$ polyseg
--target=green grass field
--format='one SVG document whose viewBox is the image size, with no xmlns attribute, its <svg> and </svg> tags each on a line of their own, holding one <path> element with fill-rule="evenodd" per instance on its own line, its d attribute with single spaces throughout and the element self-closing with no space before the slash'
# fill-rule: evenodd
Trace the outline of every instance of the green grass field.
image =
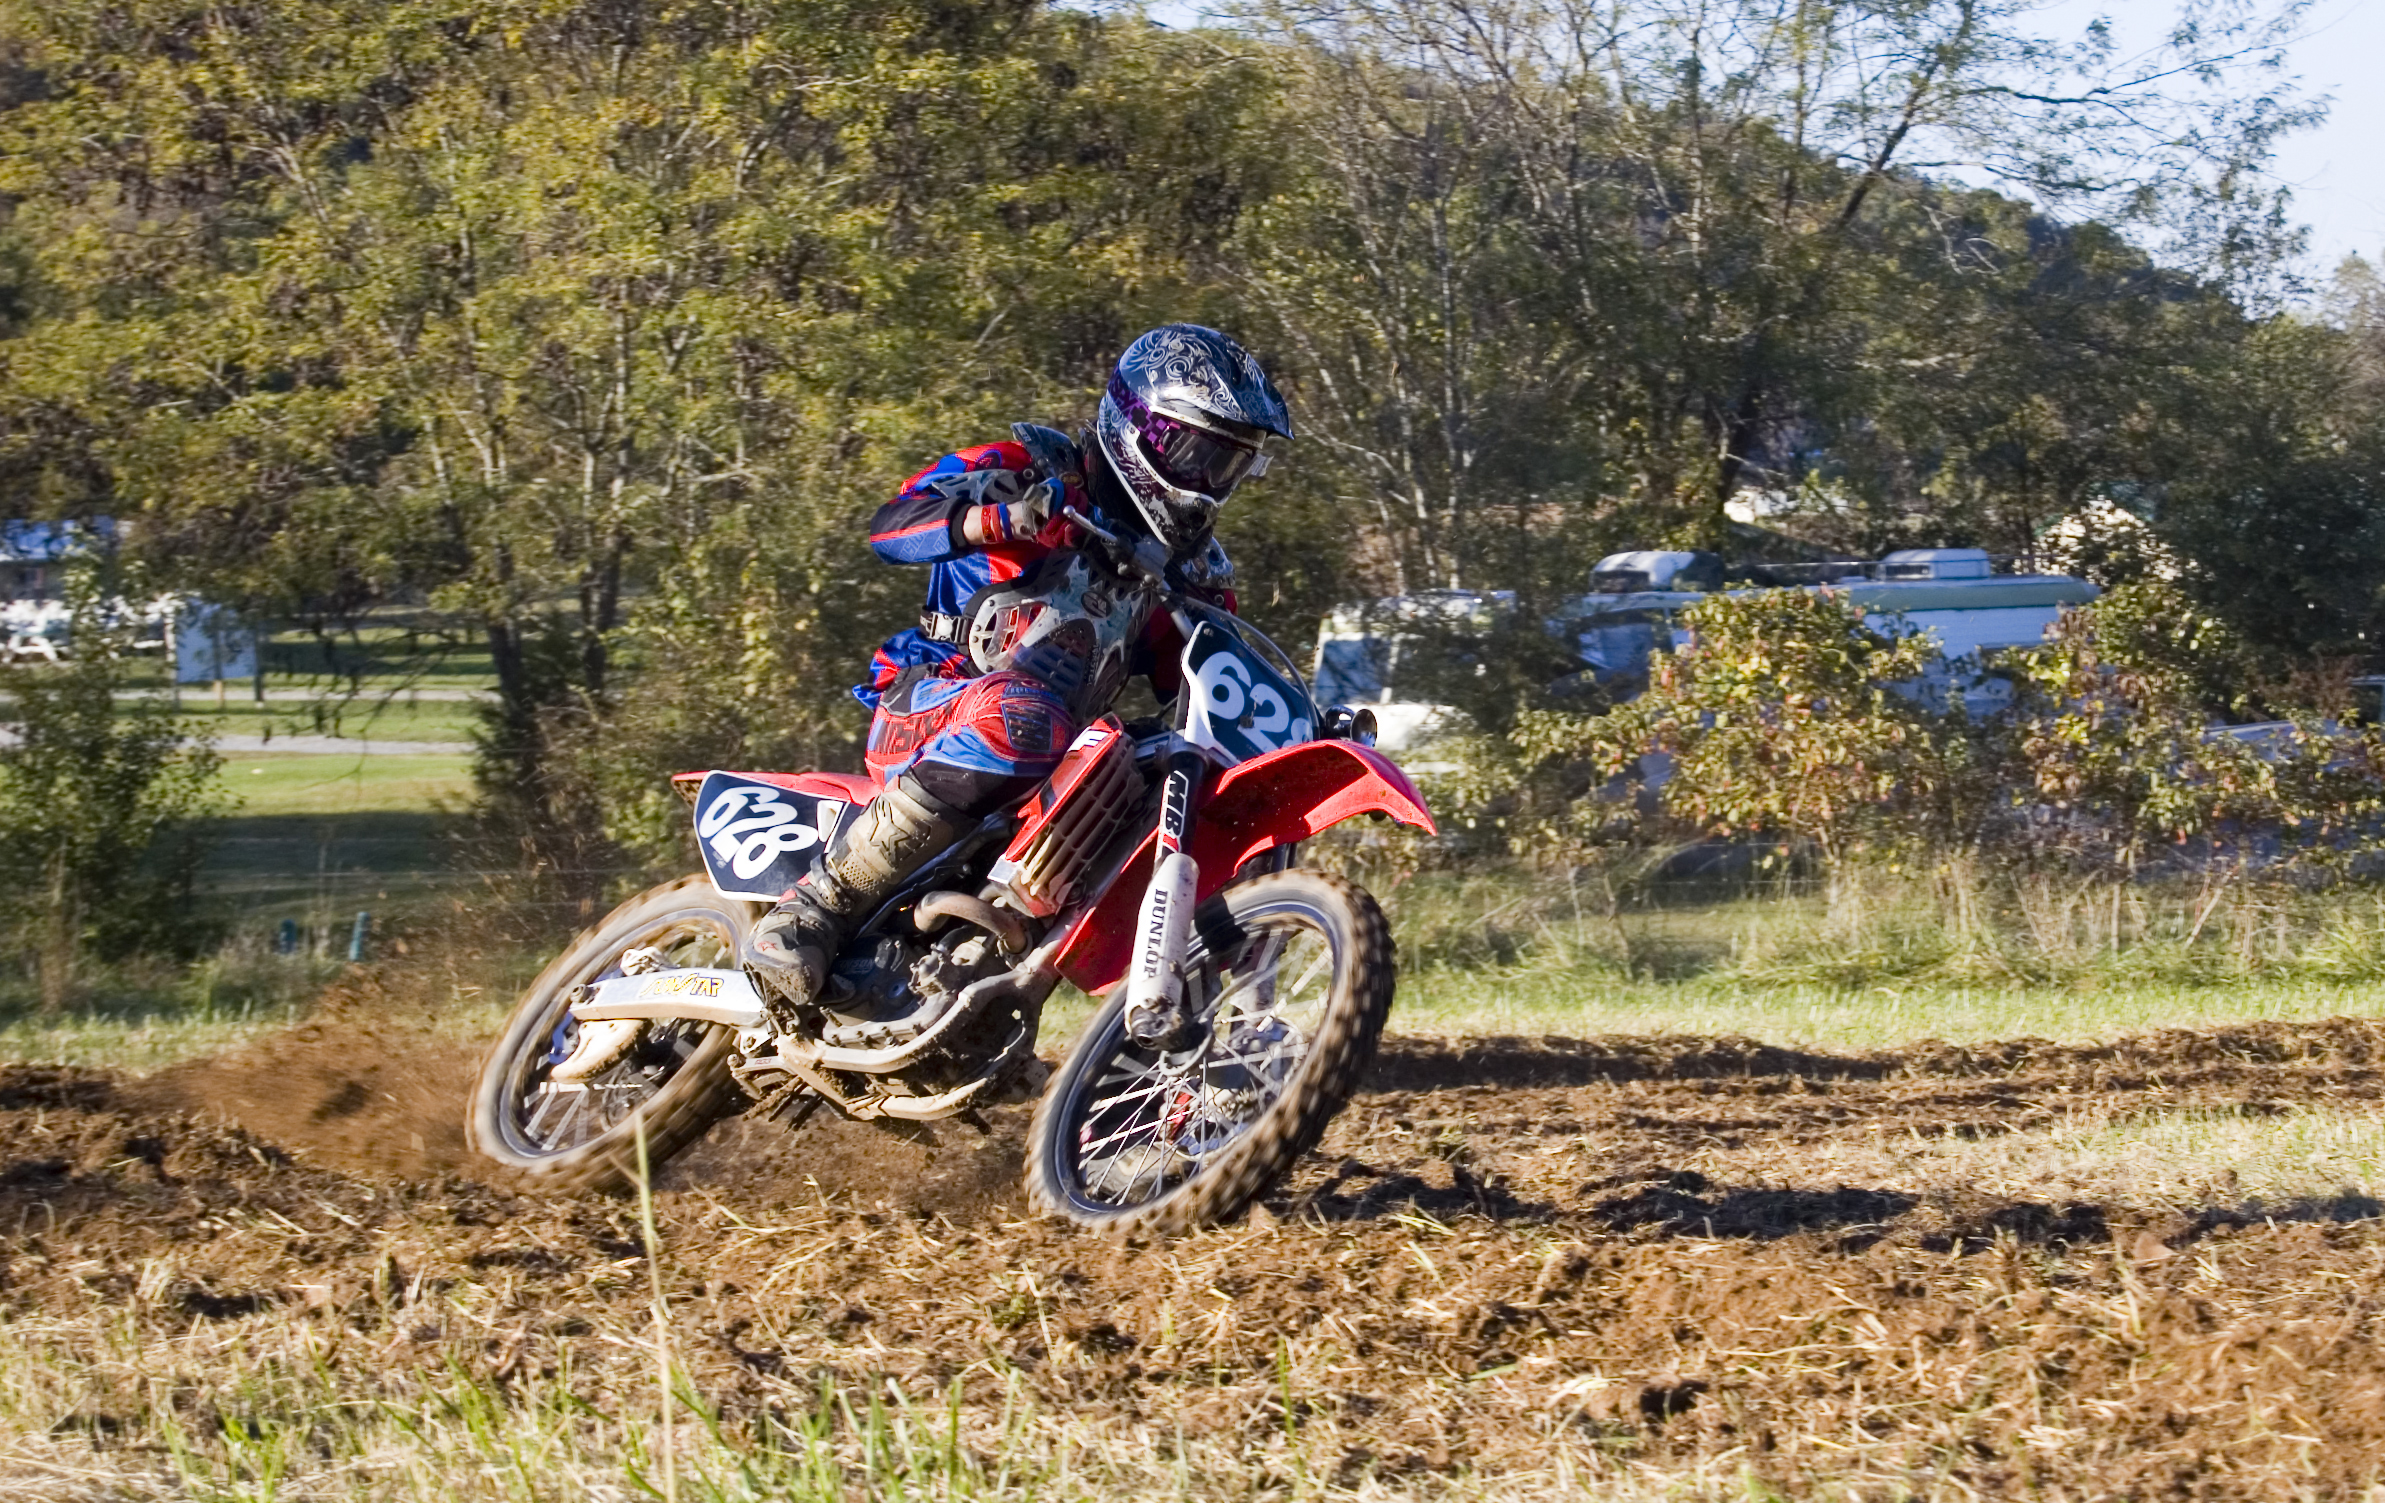
<svg viewBox="0 0 2385 1503">
<path fill-rule="evenodd" d="M 468 758 L 451 755 L 338 755 L 243 753 L 227 756 L 220 779 L 240 803 L 224 827 L 205 874 L 212 896 L 234 904 L 247 922 L 277 923 L 286 916 L 311 921 L 360 906 L 407 904 L 454 886 L 454 856 L 440 836 L 444 822 L 459 816 L 470 801 Z"/>
<path fill-rule="evenodd" d="M 228 928 L 221 952 L 189 969 L 137 962 L 95 975 L 81 1003 L 56 1017 L 41 1014 L 23 985 L 0 991 L 0 1059 L 90 1065 L 142 1072 L 235 1046 L 295 1022 L 340 966 L 356 911 L 371 911 L 383 935 L 435 912 L 473 879 L 459 875 L 441 824 L 469 806 L 469 760 L 461 756 L 307 755 L 249 753 L 227 758 L 219 778 L 237 802 L 199 879 L 205 915 Z M 284 919 L 299 925 L 302 954 L 286 957 L 272 953 Z"/>
<path fill-rule="evenodd" d="M 306 754 L 251 752 L 227 754 L 220 777 L 225 787 L 241 800 L 240 817 L 347 816 L 366 813 L 432 816 L 463 813 L 472 799 L 468 757 L 460 755 Z"/>
<path fill-rule="evenodd" d="M 430 618 L 400 611 L 324 642 L 302 631 L 275 632 L 262 647 L 267 689 L 337 692 L 356 685 L 364 690 L 402 688 L 485 691 L 495 683 L 486 644 L 471 640 L 469 632 Z M 134 686 L 163 689 L 168 679 L 163 656 L 151 652 L 132 664 L 128 682 Z M 243 680 L 226 685 L 228 696 L 246 692 L 251 681 Z M 185 685 L 185 694 L 204 692 Z"/>
<path fill-rule="evenodd" d="M 1444 1036 L 1487 1034 L 1587 1036 L 1614 1034 L 1733 1035 L 1804 1048 L 1858 1053 L 1892 1049 L 1930 1038 L 1956 1043 L 2023 1037 L 2078 1041 L 2152 1029 L 2262 1020 L 2297 1021 L 2337 1016 L 2385 1016 L 2385 985 L 2370 983 L 2315 984 L 2301 981 L 2247 981 L 2231 985 L 2135 984 L 2093 989 L 1964 986 L 1926 983 L 1851 989 L 1813 987 L 1753 988 L 1724 977 L 1678 982 L 1631 982 L 1552 969 L 1522 976 L 1452 971 L 1402 979 L 1395 1031 Z"/>
<path fill-rule="evenodd" d="M 412 698 L 401 692 L 384 699 L 370 690 L 353 697 L 327 696 L 311 702 L 277 698 L 258 701 L 241 692 L 228 693 L 220 708 L 210 693 L 185 689 L 182 712 L 201 729 L 218 736 L 284 738 L 295 735 L 324 736 L 378 742 L 468 743 L 478 725 L 473 702 Z"/>
</svg>

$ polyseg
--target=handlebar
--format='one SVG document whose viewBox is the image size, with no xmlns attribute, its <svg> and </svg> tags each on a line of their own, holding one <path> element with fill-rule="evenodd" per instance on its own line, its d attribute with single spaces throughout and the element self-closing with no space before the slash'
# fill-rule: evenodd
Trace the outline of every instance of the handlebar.
<svg viewBox="0 0 2385 1503">
<path fill-rule="evenodd" d="M 1063 508 L 1063 515 L 1075 525 L 1102 543 L 1110 564 L 1122 573 L 1138 578 L 1156 589 L 1162 603 L 1169 611 L 1181 634 L 1189 639 L 1194 623 L 1185 607 L 1185 599 L 1168 585 L 1165 575 L 1167 559 L 1163 549 L 1154 559 L 1155 540 L 1152 548 L 1146 548 L 1140 539 L 1132 541 L 1102 527 L 1075 506 Z"/>
<path fill-rule="evenodd" d="M 1067 519 L 1103 544 L 1113 566 L 1154 586 L 1183 638 L 1189 641 L 1195 631 L 1195 615 L 1210 617 L 1245 642 L 1256 642 L 1304 694 L 1314 698 L 1299 668 L 1273 640 L 1242 619 L 1170 588 L 1165 575 L 1167 554 L 1155 540 L 1140 538 L 1130 540 L 1095 523 L 1081 510 L 1071 505 L 1062 510 Z"/>
</svg>

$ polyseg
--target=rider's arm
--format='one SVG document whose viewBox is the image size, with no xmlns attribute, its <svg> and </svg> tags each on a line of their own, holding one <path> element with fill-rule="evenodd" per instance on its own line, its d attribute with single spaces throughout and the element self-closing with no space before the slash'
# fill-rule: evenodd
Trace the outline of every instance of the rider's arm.
<svg viewBox="0 0 2385 1503">
<path fill-rule="evenodd" d="M 1018 443 L 1005 442 L 974 447 L 946 456 L 908 480 L 896 498 L 880 508 L 871 525 L 871 547 L 884 562 L 917 564 L 942 562 L 972 550 L 1034 541 L 1050 519 L 1051 506 L 1042 488 L 1027 485 L 1025 473 L 1032 460 Z"/>
</svg>

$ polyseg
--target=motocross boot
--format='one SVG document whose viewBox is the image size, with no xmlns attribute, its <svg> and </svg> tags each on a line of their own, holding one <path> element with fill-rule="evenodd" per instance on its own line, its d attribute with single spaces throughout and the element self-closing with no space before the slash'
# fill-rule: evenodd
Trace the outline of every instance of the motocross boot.
<svg viewBox="0 0 2385 1503">
<path fill-rule="evenodd" d="M 814 1001 L 852 924 L 862 919 L 931 858 L 948 848 L 961 830 L 959 812 L 926 791 L 915 778 L 904 775 L 842 827 L 817 864 L 757 923 L 747 945 L 749 958 L 768 972 L 774 984 L 793 1001 Z"/>
</svg>

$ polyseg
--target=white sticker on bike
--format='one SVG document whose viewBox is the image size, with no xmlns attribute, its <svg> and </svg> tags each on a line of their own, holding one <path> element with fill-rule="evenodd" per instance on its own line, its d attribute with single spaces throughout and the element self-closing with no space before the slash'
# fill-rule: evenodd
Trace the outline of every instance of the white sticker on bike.
<svg viewBox="0 0 2385 1503">
<path fill-rule="evenodd" d="M 1276 740 L 1291 724 L 1291 713 L 1282 696 L 1274 689 L 1265 685 L 1254 685 L 1251 695 L 1254 717 L 1249 728 L 1253 732 Z"/>
<path fill-rule="evenodd" d="M 1210 716 L 1217 722 L 1233 723 L 1241 720 L 1252 685 L 1248 669 L 1240 660 L 1225 652 L 1218 652 L 1209 657 L 1200 669 L 1200 682 Z"/>
</svg>

